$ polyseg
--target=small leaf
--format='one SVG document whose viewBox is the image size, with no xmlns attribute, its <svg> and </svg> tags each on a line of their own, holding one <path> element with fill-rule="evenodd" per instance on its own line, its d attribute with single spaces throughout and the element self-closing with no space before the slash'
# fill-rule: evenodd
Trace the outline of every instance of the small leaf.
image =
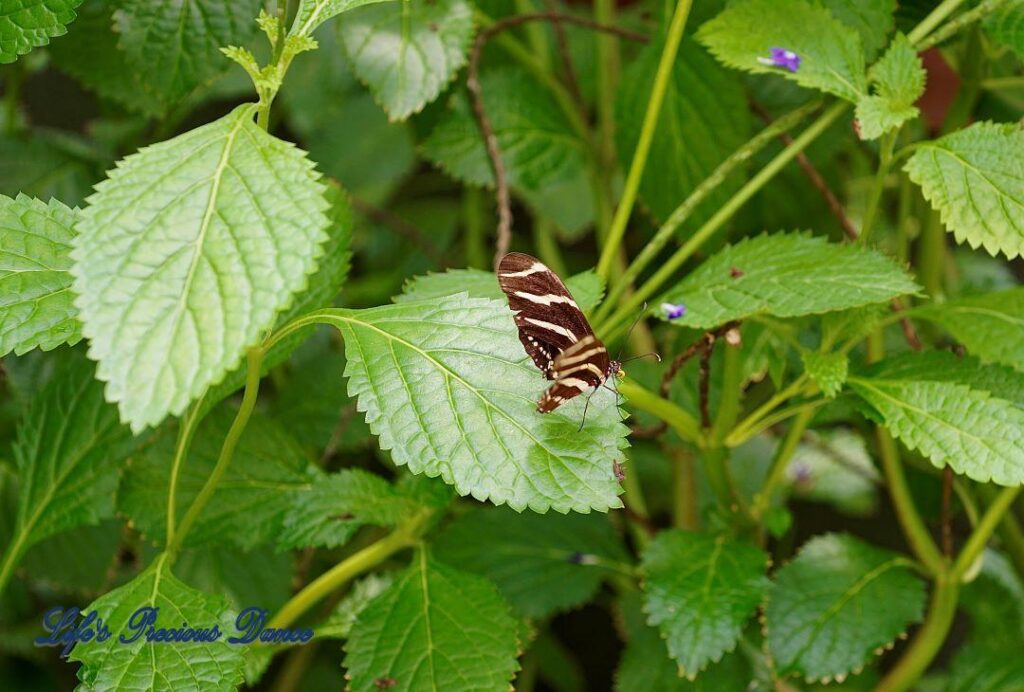
<svg viewBox="0 0 1024 692">
<path fill-rule="evenodd" d="M 179 581 L 170 571 L 166 554 L 162 554 L 144 572 L 127 584 L 110 592 L 91 604 L 84 612 L 94 610 L 111 631 L 111 637 L 103 642 L 94 640 L 77 646 L 70 655 L 71 659 L 82 663 L 78 676 L 85 689 L 114 689 L 130 691 L 165 689 L 232 690 L 242 682 L 242 647 L 228 644 L 226 634 L 211 642 L 149 642 L 142 632 L 129 630 L 127 624 L 132 614 L 142 607 L 159 608 L 155 628 L 180 628 L 183 622 L 196 629 L 218 628 L 224 633 L 235 633 L 234 618 L 225 599 L 200 592 Z M 137 633 L 139 637 L 126 645 L 119 637 L 130 638 Z"/>
<path fill-rule="evenodd" d="M 451 690 L 460 689 L 502 692 L 508 690 L 517 665 L 517 623 L 495 587 L 485 579 L 450 568 L 428 557 L 426 550 L 421 549 L 408 569 L 390 588 L 369 603 L 359 614 L 346 643 L 344 664 L 350 689 L 355 692 L 379 690 L 378 680 L 389 679 L 395 682 L 388 687 L 396 692 L 415 690 Z"/>
<path fill-rule="evenodd" d="M 1010 49 L 1020 58 L 1024 58 L 1024 5 L 1015 1 L 1006 3 L 987 16 L 984 20 L 982 25 L 986 33 L 997 43 Z"/>
<path fill-rule="evenodd" d="M 898 34 L 880 60 L 870 70 L 869 79 L 875 86 L 876 94 L 862 97 L 857 103 L 856 116 L 859 123 L 860 138 L 867 140 L 875 139 L 918 115 L 918 108 L 914 105 L 924 92 L 926 75 L 921 60 L 903 34 Z"/>
<path fill-rule="evenodd" d="M 727 541 L 726 537 L 676 530 L 659 533 L 648 546 L 643 556 L 644 588 L 644 608 L 649 624 L 658 626 L 667 643 L 669 653 L 678 663 L 680 674 L 692 679 L 710 663 L 720 661 L 723 655 L 736 647 L 743 627 L 761 601 L 768 583 L 765 573 L 769 557 L 754 546 L 739 542 Z"/>
<path fill-rule="evenodd" d="M 305 286 L 320 253 L 328 223 L 322 185 L 302 152 L 259 129 L 252 120 L 254 105 L 243 105 L 219 120 L 143 150 L 123 160 L 97 190 L 79 219 L 72 272 L 85 335 L 90 339 L 90 357 L 99 362 L 97 377 L 107 382 L 106 397 L 118 403 L 122 417 L 137 431 L 178 413 L 237 364 L 245 350 Z"/>
<path fill-rule="evenodd" d="M 908 356 L 878 363 L 864 374 L 849 378 L 849 386 L 870 406 L 869 415 L 884 424 L 891 434 L 912 450 L 918 450 L 940 469 L 947 465 L 955 471 L 982 482 L 992 481 L 1001 485 L 1016 486 L 1024 481 L 1024 377 L 1006 368 L 986 367 L 971 359 L 958 360 L 952 355 L 939 353 Z"/>
<path fill-rule="evenodd" d="M 683 317 L 671 321 L 674 324 L 705 329 L 758 314 L 792 317 L 841 310 L 886 301 L 904 294 L 917 292 L 918 288 L 906 271 L 880 253 L 855 246 L 829 243 L 823 238 L 800 233 L 759 235 L 723 249 L 689 275 L 675 288 L 669 291 L 664 301 L 686 305 L 687 311 Z"/>
<path fill-rule="evenodd" d="M 675 61 L 650 151 L 647 172 L 642 179 L 640 193 L 644 201 L 658 218 L 666 219 L 681 201 L 709 176 L 721 162 L 748 140 L 751 128 L 751 119 L 741 75 L 721 67 L 693 39 L 684 39 Z M 619 135 L 618 152 L 624 166 L 628 166 L 636 146 L 662 51 L 662 44 L 656 43 L 644 48 L 624 72 L 616 101 L 617 131 Z M 737 174 L 725 180 L 701 207 L 702 211 L 691 218 L 691 223 L 700 223 L 714 210 L 726 202 L 744 181 Z"/>
<path fill-rule="evenodd" d="M 888 645 L 922 617 L 925 598 L 924 584 L 914 572 L 912 563 L 904 557 L 873 547 L 847 535 L 827 534 L 810 540 L 801 549 L 796 558 L 776 573 L 765 610 L 768 647 L 780 674 L 798 673 L 810 681 L 843 677 L 860 668 L 871 659 L 877 649 Z"/>
<path fill-rule="evenodd" d="M 67 30 L 66 26 L 76 18 L 75 9 L 83 0 L 5 0 L 0 18 L 0 63 L 12 63 L 21 55 L 27 53 L 34 48 L 48 44 L 51 38 L 65 34 Z"/>
<path fill-rule="evenodd" d="M 96 523 L 114 515 L 114 499 L 119 481 L 121 464 L 134 447 L 128 429 L 118 423 L 116 410 L 104 401 L 102 384 L 93 378 L 94 365 L 79 353 L 65 361 L 46 387 L 34 398 L 18 428 L 13 450 L 19 478 L 19 495 L 14 537 L 8 549 L 16 555 L 45 538 L 75 527 Z"/>
<path fill-rule="evenodd" d="M 861 38 L 867 61 L 871 62 L 885 44 L 889 33 L 894 25 L 894 16 L 897 4 L 895 0 L 823 0 L 823 4 L 837 19 L 856 30 Z"/>
<path fill-rule="evenodd" d="M 973 249 L 983 246 L 993 256 L 1001 252 L 1012 260 L 1024 251 L 1024 133 L 1018 125 L 981 122 L 933 141 L 922 143 L 904 167 L 911 180 L 921 186 L 924 196 L 940 214 L 943 222 L 960 244 L 966 242 Z"/>
<path fill-rule="evenodd" d="M 263 3 L 259 0 L 193 0 L 151 3 L 146 0 L 122 0 L 115 14 L 115 29 L 120 35 L 119 47 L 124 51 L 127 65 L 140 76 L 139 83 L 166 107 L 187 96 L 199 86 L 207 83 L 228 68 L 229 64 L 220 51 L 221 46 L 246 44 L 256 31 L 255 16 Z"/>
<path fill-rule="evenodd" d="M 987 361 L 1009 365 L 1020 371 L 1024 371 L 1024 288 L 1019 287 L 1007 290 L 960 298 L 943 303 L 930 304 L 914 310 L 914 316 L 937 323 L 945 329 L 971 353 Z"/>
<path fill-rule="evenodd" d="M 575 178 L 584 168 L 585 145 L 579 138 L 549 92 L 524 72 L 510 69 L 499 69 L 483 73 L 480 79 L 482 99 L 496 136 L 510 185 L 534 193 L 540 192 L 547 186 Z M 493 175 L 479 129 L 465 94 L 456 94 L 448 111 L 421 146 L 423 155 L 457 179 L 476 185 L 493 185 Z"/>
<path fill-rule="evenodd" d="M 666 651 L 664 642 L 655 628 L 646 626 L 629 640 L 615 676 L 615 692 L 714 692 L 728 690 L 747 690 L 753 678 L 746 656 L 738 651 L 724 655 L 720 661 L 711 665 L 694 680 L 689 680 L 679 675 L 675 664 Z"/>
<path fill-rule="evenodd" d="M 458 518 L 433 542 L 437 559 L 488 578 L 494 582 L 517 611 L 528 617 L 541 618 L 558 611 L 582 605 L 593 596 L 603 579 L 629 568 L 629 558 L 606 516 L 570 514 L 563 516 L 542 516 L 531 513 L 518 514 L 506 509 L 487 509 L 479 508 Z"/>
<path fill-rule="evenodd" d="M 844 513 L 853 516 L 868 516 L 877 505 L 880 477 L 871 460 L 862 437 L 854 433 L 838 428 L 835 432 L 814 434 L 810 442 L 801 443 L 797 448 L 787 470 L 787 475 L 795 496 L 803 499 L 829 503 Z"/>
<path fill-rule="evenodd" d="M 859 34 L 851 28 L 837 21 L 826 8 L 806 0 L 745 0 L 730 5 L 723 12 L 700 28 L 697 37 L 723 63 L 734 68 L 756 73 L 768 73 L 780 75 L 801 85 L 830 93 L 855 103 L 866 91 L 864 55 Z M 779 48 L 794 52 L 800 58 L 799 67 L 794 71 L 765 64 L 772 48 Z"/>
<path fill-rule="evenodd" d="M 357 581 L 346 595 L 337 605 L 323 624 L 315 628 L 315 633 L 318 638 L 330 638 L 347 639 L 359 615 L 370 602 L 393 585 L 395 581 L 395 574 L 388 572 L 377 574 L 371 574 Z"/>
<path fill-rule="evenodd" d="M 472 8 L 466 0 L 435 0 L 431 2 L 400 1 L 400 8 L 380 4 L 346 14 L 339 22 L 339 35 L 356 75 L 367 84 L 392 120 L 402 120 L 419 111 L 438 96 L 465 63 L 468 47 L 474 31 Z"/>
<path fill-rule="evenodd" d="M 332 310 L 327 320 L 341 331 L 345 343 L 350 396 L 357 397 L 359 409 L 396 464 L 407 465 L 413 473 L 441 477 L 461 494 L 522 510 L 601 511 L 621 505 L 612 462 L 620 459 L 625 429 L 615 408 L 614 394 L 599 388 L 591 401 L 584 428 L 580 430 L 585 395 L 568 402 L 549 415 L 537 414 L 535 402 L 547 383 L 525 353 L 506 302 L 455 296 L 450 298 L 404 303 L 364 310 Z"/>
<path fill-rule="evenodd" d="M 289 33 L 293 35 L 301 34 L 302 35 L 311 36 L 316 28 L 325 21 L 333 17 L 358 7 L 384 2 L 389 0 L 300 0 L 298 8 Z"/>
<path fill-rule="evenodd" d="M 827 398 L 834 398 L 842 389 L 848 374 L 848 358 L 846 354 L 841 352 L 830 352 L 804 351 L 801 355 L 805 370 L 812 380 Z"/>
<path fill-rule="evenodd" d="M 493 272 L 474 269 L 450 269 L 442 273 L 433 273 L 412 278 L 406 282 L 402 294 L 394 298 L 395 303 L 433 299 L 451 296 L 464 292 L 473 298 L 488 298 L 506 300 L 496 276 Z M 581 309 L 586 312 L 591 310 L 600 302 L 604 292 L 604 283 L 592 269 L 570 277 L 565 280 L 566 286 Z"/>
<path fill-rule="evenodd" d="M 48 205 L 20 194 L 15 200 L 0 196 L 0 356 L 12 352 L 19 355 L 35 348 L 50 350 L 60 345 L 78 343 L 81 335 L 71 292 L 70 257 L 75 212 L 54 199 Z"/>
<path fill-rule="evenodd" d="M 272 420 L 256 415 L 241 435 L 232 461 L 208 504 L 188 535 L 185 546 L 196 547 L 213 543 L 231 543 L 245 550 L 273 540 L 280 534 L 284 514 L 291 507 L 302 502 L 323 479 L 323 473 L 309 467 L 305 452 Z M 127 472 L 118 498 L 119 510 L 131 518 L 132 524 L 150 540 L 161 543 L 165 538 L 168 503 L 168 483 L 176 442 L 176 426 L 169 426 L 158 439 L 133 461 Z M 214 409 L 197 427 L 187 460 L 180 468 L 176 491 L 176 512 L 179 522 L 215 467 L 224 439 L 236 413 L 226 402 Z"/>
</svg>

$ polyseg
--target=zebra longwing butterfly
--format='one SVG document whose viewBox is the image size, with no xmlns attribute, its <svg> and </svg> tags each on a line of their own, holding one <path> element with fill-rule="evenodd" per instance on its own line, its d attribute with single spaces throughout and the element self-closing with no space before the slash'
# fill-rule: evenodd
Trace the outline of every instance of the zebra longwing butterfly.
<svg viewBox="0 0 1024 692">
<path fill-rule="evenodd" d="M 588 389 L 602 386 L 607 379 L 621 372 L 621 362 L 611 359 L 605 346 L 595 335 L 588 321 L 559 277 L 539 260 L 527 254 L 512 252 L 503 257 L 498 268 L 499 281 L 513 311 L 520 339 L 526 350 L 546 378 L 555 382 L 541 395 L 537 408 L 539 413 L 549 413 L 563 403 Z"/>
</svg>

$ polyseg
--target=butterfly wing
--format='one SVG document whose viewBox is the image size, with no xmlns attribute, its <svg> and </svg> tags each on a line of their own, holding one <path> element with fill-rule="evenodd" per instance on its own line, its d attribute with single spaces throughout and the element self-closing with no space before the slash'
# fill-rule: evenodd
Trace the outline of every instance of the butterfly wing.
<svg viewBox="0 0 1024 692">
<path fill-rule="evenodd" d="M 542 396 L 538 404 L 538 412 L 547 413 L 558 407 L 561 403 L 574 397 L 586 390 L 600 386 L 608 375 L 610 362 L 607 350 L 603 343 L 592 334 L 581 339 L 556 357 L 553 366 L 555 381 Z"/>
</svg>

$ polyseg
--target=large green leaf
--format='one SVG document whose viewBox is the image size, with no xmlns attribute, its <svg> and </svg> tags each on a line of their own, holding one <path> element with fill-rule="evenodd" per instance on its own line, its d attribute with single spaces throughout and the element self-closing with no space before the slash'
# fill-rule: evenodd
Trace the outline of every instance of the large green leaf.
<svg viewBox="0 0 1024 692">
<path fill-rule="evenodd" d="M 1019 58 L 1024 56 L 1024 4 L 1016 1 L 1008 2 L 985 18 L 983 25 L 986 32 L 998 43 L 1012 50 Z"/>
<path fill-rule="evenodd" d="M 710 663 L 720 661 L 723 655 L 736 647 L 743 627 L 761 601 L 768 584 L 765 574 L 768 564 L 768 555 L 751 545 L 701 533 L 673 530 L 662 532 L 649 544 L 643 556 L 644 590 L 644 607 L 649 624 L 658 626 L 667 643 L 669 654 L 676 660 L 680 674 L 692 679 Z"/>
<path fill-rule="evenodd" d="M 315 267 L 328 223 L 322 185 L 302 152 L 258 128 L 253 121 L 254 105 L 242 105 L 223 118 L 128 157 L 100 184 L 80 218 L 73 256 L 75 285 L 84 333 L 90 340 L 90 356 L 99 362 L 97 377 L 107 382 L 107 398 L 118 403 L 122 418 L 137 431 L 160 422 L 167 414 L 180 414 L 190 401 L 219 380 L 238 363 L 246 347 L 252 345 L 307 282 L 307 276 Z"/>
<path fill-rule="evenodd" d="M 311 35 L 316 28 L 325 21 L 337 15 L 362 6 L 384 2 L 389 0 L 300 0 L 298 8 L 290 30 L 290 34 L 298 34 Z"/>
<path fill-rule="evenodd" d="M 463 292 L 474 298 L 490 298 L 505 300 L 495 273 L 476 269 L 450 269 L 442 273 L 435 273 L 414 277 L 406 282 L 402 294 L 394 298 L 396 303 L 443 298 Z M 603 282 L 595 272 L 589 270 L 565 279 L 566 286 L 582 310 L 590 311 L 600 302 L 604 292 Z"/>
<path fill-rule="evenodd" d="M 485 509 L 479 508 L 458 518 L 434 541 L 436 556 L 444 562 L 481 575 L 493 580 L 515 609 L 527 617 L 539 618 L 586 602 L 594 595 L 603 579 L 629 568 L 629 558 L 606 516 L 577 514 L 545 516 L 530 513 L 518 514 L 503 508 Z"/>
<path fill-rule="evenodd" d="M 517 666 L 518 640 L 516 622 L 494 585 L 477 576 L 453 569 L 429 558 L 425 550 L 420 550 L 409 568 L 394 584 L 363 609 L 352 627 L 345 646 L 348 687 L 355 692 L 382 689 L 381 679 L 393 681 L 385 686 L 397 692 L 427 690 L 438 692 L 455 689 L 506 692 Z"/>
<path fill-rule="evenodd" d="M 856 30 L 860 36 L 867 61 L 870 63 L 885 44 L 888 35 L 894 24 L 894 15 L 897 4 L 895 0 L 823 0 L 824 6 L 839 20 Z"/>
<path fill-rule="evenodd" d="M 859 125 L 859 134 L 862 139 L 874 139 L 918 116 L 918 108 L 914 105 L 924 92 L 926 75 L 921 60 L 904 35 L 898 34 L 883 56 L 870 70 L 869 77 L 875 88 L 875 94 L 863 96 L 857 103 L 856 114 Z"/>
<path fill-rule="evenodd" d="M 1024 288 L 1018 288 L 960 298 L 945 303 L 928 305 L 914 310 L 914 315 L 939 324 L 944 328 L 971 353 L 987 361 L 1005 364 L 1024 372 Z"/>
<path fill-rule="evenodd" d="M 84 356 L 77 354 L 65 361 L 46 387 L 34 398 L 18 428 L 13 450 L 19 478 L 18 502 L 14 533 L 6 552 L 14 561 L 29 547 L 45 538 L 74 527 L 91 524 L 112 516 L 122 463 L 133 447 L 128 428 L 119 424 L 116 409 L 104 401 L 102 384 L 93 378 L 94 366 Z"/>
<path fill-rule="evenodd" d="M 1024 480 L 1024 377 L 1009 369 L 996 366 L 983 366 L 973 359 L 957 359 L 949 353 L 910 355 L 878 364 L 861 375 L 849 379 L 850 388 L 869 405 L 867 413 L 885 426 L 891 434 L 911 449 L 918 450 L 940 469 L 947 465 L 955 471 L 982 482 L 991 481 L 1002 485 L 1017 486 Z"/>
<path fill-rule="evenodd" d="M 860 668 L 882 647 L 889 645 L 924 614 L 925 587 L 907 558 L 866 544 L 848 535 L 827 534 L 812 539 L 803 546 L 796 558 L 776 573 L 765 610 L 768 647 L 780 674 L 797 673 L 811 681 L 843 677 Z"/>
<path fill-rule="evenodd" d="M 667 294 L 666 301 L 686 305 L 687 313 L 672 323 L 703 329 L 758 314 L 792 317 L 841 310 L 886 301 L 903 294 L 914 293 L 919 289 L 908 273 L 894 262 L 876 251 L 849 244 L 843 245 L 829 243 L 823 238 L 800 233 L 760 235 L 746 239 L 721 251 L 704 263 Z"/>
<path fill-rule="evenodd" d="M 606 510 L 621 505 L 612 462 L 620 460 L 625 428 L 619 421 L 613 393 L 599 389 L 590 404 L 584 428 L 580 428 L 586 396 L 580 396 L 547 415 L 537 414 L 535 401 L 547 383 L 526 356 L 506 302 L 460 297 L 405 303 L 364 310 L 326 310 L 325 319 L 339 328 L 345 341 L 349 389 L 383 449 L 391 450 L 392 460 L 414 472 L 441 477 L 461 494 L 519 509 L 570 511 Z"/>
<path fill-rule="evenodd" d="M 736 149 L 748 139 L 752 127 L 741 76 L 720 66 L 694 41 L 686 39 L 682 44 L 673 68 L 649 156 L 647 171 L 642 180 L 640 192 L 643 200 L 657 217 L 664 219 Z M 662 51 L 662 44 L 647 46 L 625 71 L 617 96 L 616 111 L 620 158 L 627 166 L 634 152 Z M 705 210 L 715 209 L 725 203 L 743 181 L 735 175 L 718 187 L 705 203 Z"/>
<path fill-rule="evenodd" d="M 65 34 L 67 30 L 66 26 L 76 18 L 75 9 L 83 0 L 5 0 L 0 15 L 0 63 L 10 63 L 15 61 L 19 55 L 27 53 L 34 48 L 48 44 L 51 38 Z"/>
<path fill-rule="evenodd" d="M 304 451 L 272 420 L 256 415 L 239 438 L 233 459 L 206 508 L 187 535 L 186 546 L 195 547 L 215 543 L 230 543 L 247 550 L 263 542 L 273 542 L 281 531 L 284 516 L 289 508 L 304 501 L 323 477 L 319 470 L 309 466 Z M 130 517 L 135 528 L 156 543 L 165 539 L 168 507 L 168 486 L 176 442 L 175 428 L 170 426 L 156 441 L 134 460 L 125 476 L 118 499 L 118 510 Z M 232 407 L 226 403 L 215 408 L 197 428 L 187 459 L 181 464 L 176 490 L 176 516 L 180 520 L 212 472 L 235 413 Z"/>
<path fill-rule="evenodd" d="M 865 60 L 860 37 L 856 31 L 840 22 L 824 7 L 808 0 L 744 0 L 729 5 L 727 9 L 701 27 L 698 37 L 720 61 L 731 67 L 755 73 L 770 73 L 783 76 L 801 85 L 834 94 L 855 103 L 866 91 Z M 773 47 L 795 52 L 801 60 L 796 72 L 761 62 L 768 59 Z"/>
<path fill-rule="evenodd" d="M 922 143 L 904 167 L 911 179 L 920 186 L 925 197 L 940 213 L 942 220 L 958 241 L 976 249 L 982 245 L 992 256 L 1000 252 L 1012 259 L 1024 252 L 1024 133 L 1017 124 L 1001 124 L 982 122 L 936 140 Z"/>
<path fill-rule="evenodd" d="M 58 533 L 39 542 L 26 552 L 21 564 L 21 571 L 27 572 L 30 583 L 49 589 L 96 595 L 109 588 L 110 569 L 117 563 L 121 542 L 124 532 L 123 522 L 115 519 L 107 519 L 95 525 L 84 525 Z M 54 569 L 54 565 L 60 565 L 60 569 Z"/>
<path fill-rule="evenodd" d="M 92 603 L 86 612 L 94 609 L 113 634 L 104 643 L 95 640 L 76 646 L 69 658 L 83 663 L 77 674 L 86 690 L 115 689 L 129 691 L 158 690 L 234 690 L 242 681 L 243 647 L 227 643 L 228 633 L 236 633 L 233 616 L 225 599 L 200 592 L 183 583 L 171 573 L 167 554 L 162 554 L 144 572 L 127 584 L 112 591 Z M 129 618 L 141 607 L 159 608 L 155 628 L 180 628 L 183 622 L 196 629 L 219 628 L 223 635 L 213 642 L 148 642 L 144 632 L 128 629 Z M 137 633 L 139 638 L 127 644 L 120 641 L 120 637 L 130 638 Z"/>
<path fill-rule="evenodd" d="M 366 83 L 393 120 L 402 120 L 419 111 L 438 96 L 466 62 L 466 53 L 474 32 L 472 8 L 466 0 L 436 0 L 432 2 L 400 0 L 400 8 L 379 4 L 345 14 L 339 21 L 339 35 L 357 76 Z"/>
<path fill-rule="evenodd" d="M 35 348 L 49 350 L 66 343 L 73 344 L 80 340 L 81 335 L 71 292 L 70 257 L 75 212 L 55 199 L 48 204 L 19 194 L 17 200 L 0 196 L 0 356 L 13 351 L 19 355 Z"/>
<path fill-rule="evenodd" d="M 175 560 L 174 567 L 176 574 L 190 585 L 204 592 L 225 596 L 236 613 L 251 605 L 257 605 L 273 613 L 285 603 L 292 594 L 292 556 L 287 553 L 276 552 L 272 546 L 264 546 L 248 551 L 222 545 L 217 545 L 199 549 L 182 551 Z"/>
<path fill-rule="evenodd" d="M 574 178 L 584 169 L 584 144 L 577 136 L 552 96 L 525 72 L 509 69 L 500 69 L 483 73 L 480 80 L 483 103 L 494 130 L 510 185 L 537 194 L 547 186 Z M 421 146 L 423 154 L 455 178 L 478 185 L 493 184 L 493 175 L 479 129 L 466 96 L 458 93 L 453 99 L 449 110 Z"/>
</svg>

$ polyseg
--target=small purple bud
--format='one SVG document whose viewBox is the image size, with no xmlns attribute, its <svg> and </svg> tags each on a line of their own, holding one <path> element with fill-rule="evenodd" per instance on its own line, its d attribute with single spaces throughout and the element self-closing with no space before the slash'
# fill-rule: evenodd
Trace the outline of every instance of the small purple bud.
<svg viewBox="0 0 1024 692">
<path fill-rule="evenodd" d="M 772 47 L 770 50 L 770 57 L 759 57 L 758 61 L 762 64 L 775 67 L 780 67 L 788 70 L 794 73 L 798 71 L 801 63 L 801 59 L 799 55 L 792 51 L 778 47 Z"/>
<path fill-rule="evenodd" d="M 686 305 L 680 304 L 662 303 L 660 307 L 665 313 L 667 318 L 671 320 L 680 318 L 686 314 L 687 310 Z"/>
</svg>

